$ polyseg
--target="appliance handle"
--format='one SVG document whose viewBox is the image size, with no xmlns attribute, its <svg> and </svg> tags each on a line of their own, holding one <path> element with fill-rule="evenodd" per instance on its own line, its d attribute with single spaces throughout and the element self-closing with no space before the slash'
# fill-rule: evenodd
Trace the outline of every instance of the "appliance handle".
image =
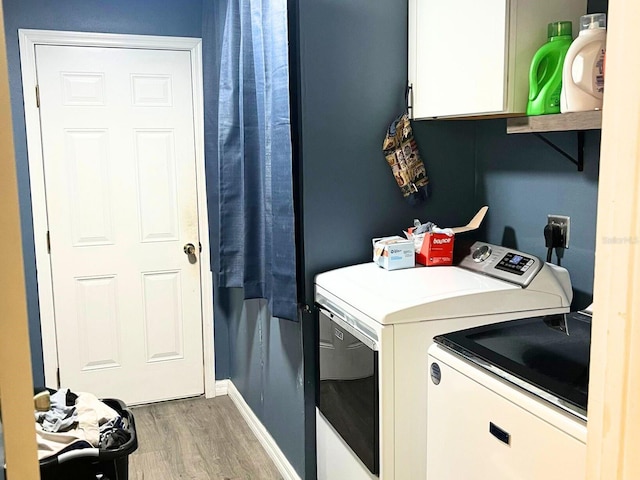
<svg viewBox="0 0 640 480">
<path fill-rule="evenodd" d="M 373 351 L 378 351 L 378 347 L 377 342 L 358 329 L 337 313 L 320 304 L 317 304 L 321 314 L 323 314 L 331 321 L 335 323 L 355 337 Z"/>
<path fill-rule="evenodd" d="M 496 425 L 492 421 L 489 425 L 489 430 L 492 435 L 500 441 L 508 445 L 510 444 L 510 434 Z"/>
</svg>

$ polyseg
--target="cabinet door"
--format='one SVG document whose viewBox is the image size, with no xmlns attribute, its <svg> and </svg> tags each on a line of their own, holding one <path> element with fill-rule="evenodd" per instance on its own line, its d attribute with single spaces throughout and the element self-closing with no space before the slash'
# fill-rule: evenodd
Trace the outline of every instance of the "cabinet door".
<svg viewBox="0 0 640 480">
<path fill-rule="evenodd" d="M 488 374 L 478 371 L 476 379 L 471 379 L 441 361 L 435 360 L 441 370 L 441 380 L 437 386 L 429 379 L 428 394 L 428 411 L 427 476 L 428 480 L 487 480 L 580 480 L 585 479 L 586 445 L 546 421 L 484 386 Z M 435 359 L 429 356 L 429 366 Z M 517 390 L 512 396 L 518 397 Z"/>
<path fill-rule="evenodd" d="M 507 41 L 509 34 L 509 0 L 487 0 L 480 2 L 476 0 L 411 0 L 410 9 L 409 44 L 409 78 L 413 86 L 413 118 L 423 118 L 458 115 L 472 115 L 503 112 L 506 102 L 506 77 Z"/>
</svg>

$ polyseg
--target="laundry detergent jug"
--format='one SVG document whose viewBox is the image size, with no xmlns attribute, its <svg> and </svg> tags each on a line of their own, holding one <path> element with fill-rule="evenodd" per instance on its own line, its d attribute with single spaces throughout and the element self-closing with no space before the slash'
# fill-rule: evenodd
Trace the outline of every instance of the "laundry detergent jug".
<svg viewBox="0 0 640 480">
<path fill-rule="evenodd" d="M 568 21 L 548 23 L 547 34 L 548 41 L 534 54 L 529 73 L 529 97 L 526 111 L 527 115 L 536 115 L 560 113 L 560 101 L 564 60 L 572 41 L 572 23 Z"/>
<path fill-rule="evenodd" d="M 604 61 L 606 45 L 606 13 L 585 15 L 580 18 L 580 31 L 578 36 L 571 45 L 567 53 L 563 70 L 561 101 L 561 113 L 601 109 L 604 89 Z"/>
</svg>

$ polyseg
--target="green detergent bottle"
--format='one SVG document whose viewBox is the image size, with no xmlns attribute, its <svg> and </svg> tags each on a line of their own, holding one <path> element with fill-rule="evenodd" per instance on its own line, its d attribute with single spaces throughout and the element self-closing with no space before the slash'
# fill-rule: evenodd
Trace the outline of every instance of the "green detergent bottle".
<svg viewBox="0 0 640 480">
<path fill-rule="evenodd" d="M 526 115 L 536 115 L 560 113 L 560 100 L 562 85 L 562 77 L 564 60 L 572 41 L 572 23 L 568 21 L 561 21 L 548 24 L 548 40 L 535 54 L 532 60 L 529 76 L 529 96 Z"/>
</svg>

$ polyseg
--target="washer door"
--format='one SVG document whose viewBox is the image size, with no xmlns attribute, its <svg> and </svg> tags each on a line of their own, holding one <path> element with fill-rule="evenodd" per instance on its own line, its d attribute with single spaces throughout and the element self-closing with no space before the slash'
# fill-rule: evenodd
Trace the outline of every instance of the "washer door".
<svg viewBox="0 0 640 480">
<path fill-rule="evenodd" d="M 322 310 L 319 315 L 320 340 L 319 345 L 320 383 L 318 402 L 318 409 L 373 474 L 379 474 L 379 431 L 378 352 L 371 348 L 371 340 L 334 316 L 333 319 Z"/>
</svg>

